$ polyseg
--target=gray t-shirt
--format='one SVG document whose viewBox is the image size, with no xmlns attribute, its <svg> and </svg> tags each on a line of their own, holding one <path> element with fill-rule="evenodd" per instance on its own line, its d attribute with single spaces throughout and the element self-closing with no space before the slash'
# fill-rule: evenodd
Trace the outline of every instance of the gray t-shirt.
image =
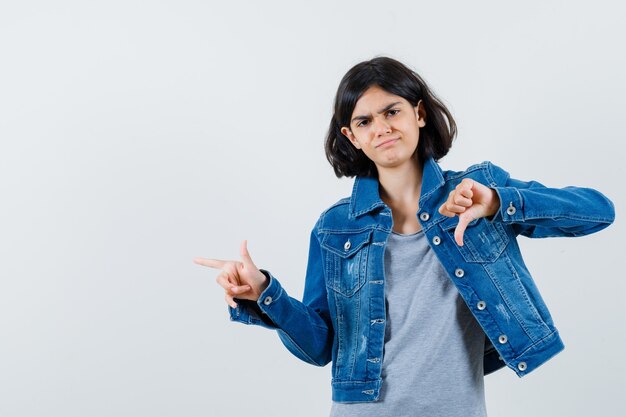
<svg viewBox="0 0 626 417">
<path fill-rule="evenodd" d="M 355 403 L 332 403 L 330 417 L 486 417 L 483 374 L 483 357 L 485 346 L 485 335 L 429 245 L 422 230 L 412 234 L 391 233 L 388 239 L 385 254 L 385 291 L 387 315 L 380 398 L 377 402 Z"/>
</svg>

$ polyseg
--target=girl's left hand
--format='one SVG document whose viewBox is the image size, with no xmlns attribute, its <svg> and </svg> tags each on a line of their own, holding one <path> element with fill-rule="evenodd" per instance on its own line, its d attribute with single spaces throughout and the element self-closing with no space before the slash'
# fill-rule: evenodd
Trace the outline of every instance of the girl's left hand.
<svg viewBox="0 0 626 417">
<path fill-rule="evenodd" d="M 449 195 L 447 201 L 439 207 L 438 212 L 448 217 L 459 216 L 459 221 L 454 233 L 455 240 L 459 246 L 463 246 L 463 235 L 466 228 L 469 223 L 476 218 L 493 216 L 497 212 L 500 206 L 500 202 L 499 197 L 496 191 L 476 181 L 469 178 L 464 178 Z"/>
<path fill-rule="evenodd" d="M 225 291 L 225 301 L 233 308 L 238 308 L 234 298 L 257 301 L 260 295 L 269 285 L 269 281 L 265 275 L 256 266 L 252 260 L 247 248 L 247 240 L 244 240 L 241 245 L 240 250 L 242 261 L 197 258 L 193 259 L 196 264 L 214 268 L 221 269 L 221 273 L 217 276 L 216 281 Z"/>
</svg>

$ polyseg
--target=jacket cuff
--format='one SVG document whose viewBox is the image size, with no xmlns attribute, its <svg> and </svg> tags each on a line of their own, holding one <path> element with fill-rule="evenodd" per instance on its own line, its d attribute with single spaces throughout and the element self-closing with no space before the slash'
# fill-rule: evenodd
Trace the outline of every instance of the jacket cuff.
<svg viewBox="0 0 626 417">
<path fill-rule="evenodd" d="M 234 298 L 237 305 L 236 309 L 228 306 L 230 320 L 250 325 L 259 325 L 266 328 L 273 329 L 277 328 L 276 324 L 269 318 L 267 314 L 261 306 L 266 307 L 275 300 L 277 300 L 283 291 L 282 287 L 276 278 L 274 278 L 267 270 L 259 269 L 269 280 L 268 286 L 260 295 L 258 301 Z"/>
<path fill-rule="evenodd" d="M 492 187 L 497 193 L 500 200 L 500 207 L 496 213 L 490 221 L 492 223 L 497 221 L 502 222 L 524 222 L 523 207 L 523 200 L 521 195 L 517 189 L 512 187 Z"/>
</svg>

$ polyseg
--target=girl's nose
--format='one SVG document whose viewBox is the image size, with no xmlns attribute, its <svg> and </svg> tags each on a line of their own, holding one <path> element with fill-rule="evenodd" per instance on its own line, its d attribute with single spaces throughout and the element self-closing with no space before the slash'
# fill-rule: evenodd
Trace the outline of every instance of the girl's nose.
<svg viewBox="0 0 626 417">
<path fill-rule="evenodd" d="M 391 132 L 391 128 L 389 124 L 383 119 L 375 119 L 375 131 L 377 135 L 383 135 Z"/>
</svg>

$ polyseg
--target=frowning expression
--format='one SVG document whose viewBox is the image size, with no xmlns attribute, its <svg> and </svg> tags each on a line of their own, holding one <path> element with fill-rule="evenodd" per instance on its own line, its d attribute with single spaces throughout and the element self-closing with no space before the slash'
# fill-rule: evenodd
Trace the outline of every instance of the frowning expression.
<svg viewBox="0 0 626 417">
<path fill-rule="evenodd" d="M 410 161 L 419 141 L 419 128 L 425 126 L 425 113 L 421 101 L 415 107 L 403 97 L 390 93 L 378 86 L 372 86 L 366 90 L 357 102 L 351 117 L 350 126 L 341 127 L 341 131 L 357 149 L 361 149 L 378 167 L 394 167 Z"/>
</svg>

